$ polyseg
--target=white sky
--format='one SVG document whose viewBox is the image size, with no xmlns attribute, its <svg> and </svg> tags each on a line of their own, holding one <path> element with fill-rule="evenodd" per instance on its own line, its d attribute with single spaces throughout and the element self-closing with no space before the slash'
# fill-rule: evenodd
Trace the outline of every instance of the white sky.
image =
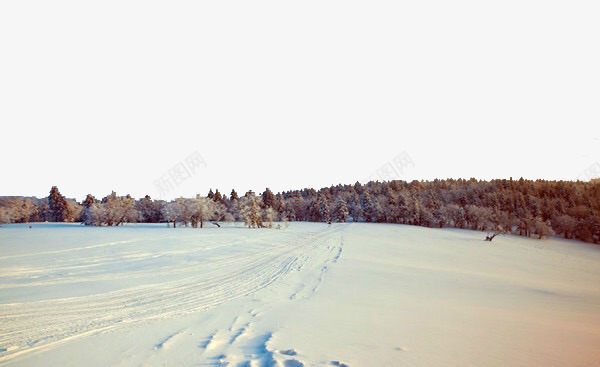
<svg viewBox="0 0 600 367">
<path fill-rule="evenodd" d="M 455 177 L 575 179 L 600 160 L 600 2 L 596 1 L 208 1 L 0 1 L 0 121 L 2 129 L 0 195 L 46 195 L 53 184 L 66 196 L 81 199 L 89 192 L 99 198 L 114 190 L 119 194 L 160 196 L 153 182 L 197 150 L 208 164 L 161 197 L 191 196 L 218 187 L 222 192 L 272 189 L 276 191 L 354 182 L 368 177 L 405 150 L 414 162 L 400 177 L 405 180 Z"/>
</svg>

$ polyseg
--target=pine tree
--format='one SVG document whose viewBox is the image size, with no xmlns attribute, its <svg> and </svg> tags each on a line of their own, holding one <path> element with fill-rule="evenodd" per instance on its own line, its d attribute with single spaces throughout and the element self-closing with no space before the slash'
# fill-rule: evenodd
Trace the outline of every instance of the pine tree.
<svg viewBox="0 0 600 367">
<path fill-rule="evenodd" d="M 91 214 L 92 207 L 95 202 L 95 198 L 90 194 L 89 193 L 83 203 L 84 208 L 82 214 L 81 218 L 82 222 L 86 225 L 90 225 L 94 224 L 93 221 L 92 212 Z"/>
<path fill-rule="evenodd" d="M 281 193 L 277 193 L 275 199 L 275 208 L 279 217 L 279 220 L 282 220 L 284 217 L 285 207 L 285 203 L 283 197 Z"/>
<path fill-rule="evenodd" d="M 48 203 L 48 198 L 43 198 L 40 203 L 39 208 L 40 221 L 52 221 Z"/>
<path fill-rule="evenodd" d="M 144 198 L 140 199 L 137 203 L 137 209 L 139 213 L 141 221 L 145 223 L 156 223 L 161 220 L 160 215 L 160 211 L 158 207 L 157 202 L 152 201 L 151 197 L 147 194 Z"/>
<path fill-rule="evenodd" d="M 409 217 L 409 209 L 407 201 L 407 198 L 405 194 L 401 192 L 397 197 L 398 217 L 398 222 L 401 223 L 408 223 Z"/>
<path fill-rule="evenodd" d="M 40 220 L 40 209 L 39 205 L 34 205 L 31 212 L 30 219 L 31 217 L 31 222 L 39 222 Z"/>
<path fill-rule="evenodd" d="M 241 212 L 242 219 L 244 220 L 246 226 L 250 228 L 260 228 L 264 227 L 263 225 L 261 209 L 260 205 L 259 200 L 252 191 L 248 191 L 242 200 L 243 204 Z"/>
<path fill-rule="evenodd" d="M 268 188 L 260 197 L 249 191 L 242 199 L 233 189 L 230 200 L 219 192 L 209 191 L 209 198 L 203 198 L 210 207 L 201 216 L 206 220 L 229 220 L 242 218 L 240 208 L 251 227 L 261 226 L 261 220 L 267 221 L 274 215 L 279 219 L 322 221 L 331 217 L 336 220 L 346 220 L 351 216 L 356 221 L 403 223 L 430 226 L 466 228 L 510 232 L 516 228 L 516 233 L 526 236 L 546 237 L 553 231 L 565 237 L 600 243 L 600 185 L 586 182 L 507 180 L 480 181 L 473 179 L 448 180 L 416 181 L 369 182 L 368 184 L 338 185 L 319 189 L 304 189 L 274 194 Z M 129 196 L 118 198 L 114 192 L 99 202 L 90 195 L 80 204 L 61 195 L 57 188 L 53 186 L 48 197 L 38 200 L 19 198 L 0 199 L 0 220 L 4 222 L 51 221 L 71 221 L 75 219 L 94 225 L 113 225 L 140 220 L 144 222 L 175 221 L 195 224 L 202 223 L 193 207 L 191 199 L 180 200 L 180 206 L 160 200 L 154 201 L 148 196 L 136 202 Z"/>
<path fill-rule="evenodd" d="M 319 193 L 318 198 L 318 209 L 321 222 L 322 221 L 326 222 L 330 222 L 331 218 L 329 206 L 329 202 L 325 194 L 323 194 Z"/>
<path fill-rule="evenodd" d="M 60 198 L 61 196 L 59 191 L 56 186 L 52 186 L 48 198 L 50 217 L 50 221 L 54 222 L 61 221 L 58 217 L 62 217 L 62 209 L 60 205 Z"/>
<path fill-rule="evenodd" d="M 336 208 L 334 212 L 334 219 L 338 221 L 339 222 L 346 222 L 347 218 L 348 218 L 349 212 L 346 203 L 341 197 L 338 201 Z"/>
<path fill-rule="evenodd" d="M 266 188 L 262 195 L 262 207 L 265 208 L 273 207 L 275 203 L 275 197 L 272 191 L 268 188 Z"/>
<path fill-rule="evenodd" d="M 57 187 L 53 186 L 50 191 L 48 199 L 50 216 L 50 220 L 54 222 L 60 222 L 71 221 L 73 220 L 73 216 L 65 197 L 61 195 Z"/>
<path fill-rule="evenodd" d="M 251 203 L 250 214 L 251 219 L 253 224 L 254 225 L 259 228 L 262 228 L 263 226 L 262 222 L 262 218 L 260 210 L 260 206 L 259 206 L 256 198 L 253 198 Z"/>
<path fill-rule="evenodd" d="M 367 191 L 365 191 L 362 198 L 363 216 L 364 214 L 365 221 L 370 222 L 378 222 L 381 214 L 381 208 L 376 198 L 375 198 Z"/>
<path fill-rule="evenodd" d="M 310 203 L 309 211 L 308 216 L 310 219 L 310 221 L 319 222 L 323 221 L 323 219 L 321 215 L 320 204 L 318 198 L 313 198 Z"/>
<path fill-rule="evenodd" d="M 117 199 L 116 192 L 112 191 L 110 195 L 107 196 L 102 199 L 103 208 L 104 208 L 105 221 L 108 226 L 113 226 L 116 222 L 118 214 L 117 211 Z"/>
</svg>

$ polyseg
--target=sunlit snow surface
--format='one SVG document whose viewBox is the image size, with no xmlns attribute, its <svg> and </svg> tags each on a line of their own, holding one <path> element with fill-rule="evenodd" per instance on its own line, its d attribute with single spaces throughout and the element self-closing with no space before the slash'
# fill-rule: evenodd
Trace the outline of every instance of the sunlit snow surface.
<svg viewBox="0 0 600 367">
<path fill-rule="evenodd" d="M 288 229 L 248 229 L 236 224 L 201 229 L 169 228 L 164 225 L 132 225 L 116 228 L 58 224 L 3 225 L 0 229 L 0 365 L 26 366 L 390 366 L 600 366 L 600 246 L 556 239 L 542 241 L 512 236 L 498 237 L 490 244 L 482 232 L 382 224 L 327 224 L 293 222 Z"/>
</svg>

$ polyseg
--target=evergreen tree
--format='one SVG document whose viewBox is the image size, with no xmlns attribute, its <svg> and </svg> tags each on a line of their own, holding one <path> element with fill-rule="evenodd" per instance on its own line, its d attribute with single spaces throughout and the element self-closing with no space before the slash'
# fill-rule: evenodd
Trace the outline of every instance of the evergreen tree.
<svg viewBox="0 0 600 367">
<path fill-rule="evenodd" d="M 84 206 L 81 218 L 82 222 L 86 225 L 90 225 L 94 224 L 93 221 L 93 217 L 91 211 L 92 211 L 92 207 L 95 202 L 95 198 L 90 194 L 89 193 L 83 203 L 83 207 Z"/>
<path fill-rule="evenodd" d="M 326 222 L 330 222 L 331 220 L 330 210 L 329 207 L 329 203 L 326 195 L 320 193 L 318 196 L 318 208 L 320 220 Z"/>
<path fill-rule="evenodd" d="M 50 221 L 56 222 L 60 222 L 73 221 L 73 216 L 69 206 L 65 197 L 61 195 L 57 187 L 52 185 L 48 199 L 49 208 L 50 216 Z"/>
<path fill-rule="evenodd" d="M 407 200 L 408 195 L 403 192 L 402 192 L 397 196 L 397 200 L 399 223 L 409 223 L 409 214 L 408 198 Z"/>
<path fill-rule="evenodd" d="M 257 228 L 261 228 L 263 227 L 262 218 L 260 210 L 260 206 L 256 197 L 252 197 L 250 209 L 250 216 L 253 226 L 254 224 Z"/>
<path fill-rule="evenodd" d="M 346 222 L 349 214 L 349 210 L 348 210 L 346 202 L 342 199 L 340 198 L 336 206 L 334 213 L 334 219 L 338 221 L 339 222 Z"/>
<path fill-rule="evenodd" d="M 147 195 L 138 201 L 137 206 L 140 217 L 140 221 L 147 223 L 156 223 L 161 221 L 160 208 L 158 203 L 153 201 L 149 195 Z"/>
<path fill-rule="evenodd" d="M 263 226 L 260 206 L 257 199 L 253 194 L 247 196 L 248 203 L 244 207 L 242 211 L 242 216 L 246 225 L 250 228 L 262 228 Z"/>
<path fill-rule="evenodd" d="M 286 217 L 284 213 L 285 213 L 285 204 L 282 193 L 277 193 L 275 197 L 275 209 L 276 209 L 279 220 L 283 220 L 284 217 Z"/>
<path fill-rule="evenodd" d="M 589 182 L 506 180 L 479 181 L 474 179 L 443 180 L 406 182 L 402 181 L 358 183 L 351 185 L 337 185 L 316 190 L 311 188 L 274 194 L 269 188 L 258 198 L 251 190 L 242 198 L 232 189 L 230 200 L 219 192 L 209 191 L 209 198 L 202 198 L 202 209 L 191 199 L 183 199 L 170 203 L 160 200 L 153 201 L 148 195 L 137 202 L 129 196 L 117 197 L 114 191 L 99 203 L 90 195 L 80 204 L 61 195 L 56 187 L 52 188 L 48 197 L 43 199 L 15 198 L 0 198 L 0 222 L 52 221 L 71 221 L 77 219 L 86 224 L 115 226 L 126 222 L 142 221 L 147 222 L 171 221 L 195 225 L 207 220 L 229 220 L 247 218 L 251 226 L 260 226 L 271 218 L 317 221 L 346 220 L 351 216 L 354 221 L 385 222 L 432 226 L 465 228 L 512 232 L 526 236 L 546 237 L 553 232 L 569 238 L 600 243 L 600 185 Z"/>
<path fill-rule="evenodd" d="M 366 222 L 378 222 L 382 211 L 377 199 L 372 196 L 368 191 L 364 191 L 362 198 L 362 202 L 363 214 Z"/>
<path fill-rule="evenodd" d="M 262 195 L 262 204 L 263 208 L 266 208 L 273 207 L 275 203 L 275 197 L 272 191 L 268 188 L 266 188 Z"/>
</svg>

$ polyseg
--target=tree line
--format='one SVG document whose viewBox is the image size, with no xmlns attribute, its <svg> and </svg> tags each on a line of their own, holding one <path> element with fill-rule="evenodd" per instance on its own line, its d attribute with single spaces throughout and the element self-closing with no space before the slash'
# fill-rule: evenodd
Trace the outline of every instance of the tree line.
<svg viewBox="0 0 600 367">
<path fill-rule="evenodd" d="M 179 198 L 172 201 L 153 200 L 149 196 L 136 200 L 129 195 L 119 196 L 114 192 L 99 200 L 89 194 L 82 203 L 67 199 L 53 186 L 47 198 L 0 197 L 0 223 L 19 223 L 47 221 L 60 222 L 81 222 L 86 225 L 117 226 L 126 223 L 164 223 L 202 228 L 207 222 L 242 221 L 249 227 L 270 227 L 277 221 L 343 222 L 352 221 L 405 224 L 439 228 L 448 227 L 509 233 L 540 238 L 556 235 L 588 242 L 600 243 L 600 184 L 587 182 L 533 180 L 520 180 L 504 179 L 487 181 L 472 179 L 451 179 L 427 181 L 395 181 L 333 186 L 316 190 L 311 188 L 274 193 L 268 188 L 260 195 L 250 191 L 240 197 L 234 189 L 229 195 L 211 189 L 206 197 L 198 195 L 194 198 Z"/>
</svg>

